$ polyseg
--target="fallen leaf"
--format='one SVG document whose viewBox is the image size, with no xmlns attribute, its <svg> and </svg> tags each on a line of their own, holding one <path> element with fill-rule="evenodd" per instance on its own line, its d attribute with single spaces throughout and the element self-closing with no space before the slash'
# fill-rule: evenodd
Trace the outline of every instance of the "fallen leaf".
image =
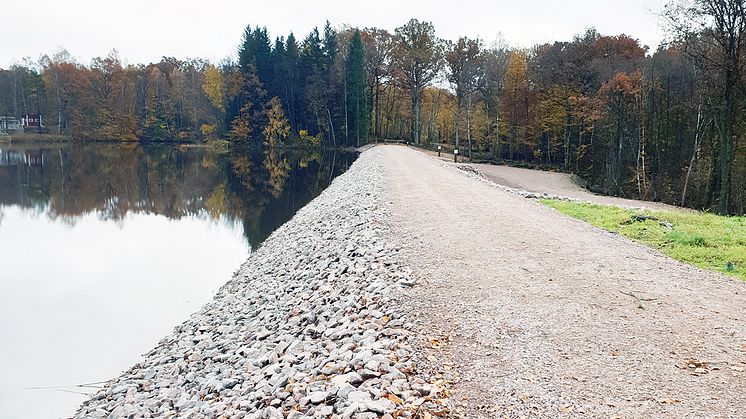
<svg viewBox="0 0 746 419">
<path fill-rule="evenodd" d="M 393 394 L 389 394 L 385 397 L 397 405 L 399 405 L 403 403 L 403 401 L 397 396 Z"/>
<path fill-rule="evenodd" d="M 519 397 L 520 400 L 524 401 L 524 402 L 528 400 L 529 396 L 526 394 L 521 394 Z"/>
<path fill-rule="evenodd" d="M 610 352 L 610 355 L 615 357 L 618 356 L 619 356 L 620 352 L 616 350 Z"/>
<path fill-rule="evenodd" d="M 558 410 L 562 413 L 571 413 L 572 411 L 572 407 L 566 406 L 564 407 L 562 407 Z"/>
</svg>

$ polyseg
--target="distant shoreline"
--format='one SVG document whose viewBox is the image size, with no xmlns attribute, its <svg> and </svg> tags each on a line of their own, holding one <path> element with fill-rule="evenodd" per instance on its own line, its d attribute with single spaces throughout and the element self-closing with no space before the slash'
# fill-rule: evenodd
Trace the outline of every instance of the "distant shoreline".
<svg viewBox="0 0 746 419">
<path fill-rule="evenodd" d="M 57 142 L 68 142 L 72 141 L 71 137 L 67 135 L 51 134 L 29 133 L 24 132 L 22 133 L 17 133 L 0 135 L 0 142 L 11 143 L 19 142 L 28 143 L 32 143 L 36 142 L 40 143 Z"/>
<path fill-rule="evenodd" d="M 187 141 L 169 140 L 160 140 L 142 139 L 131 141 L 103 140 L 91 140 L 75 139 L 68 135 L 28 133 L 18 133 L 16 134 L 0 135 L 0 144 L 49 144 L 53 143 L 58 144 L 62 143 L 79 144 L 99 144 L 138 145 L 143 146 L 156 144 L 177 146 L 181 148 L 214 149 L 217 151 L 230 151 L 231 148 L 238 149 L 249 147 L 258 147 L 258 144 L 245 144 L 239 143 L 234 145 L 228 142 L 227 149 L 222 149 L 209 142 L 204 142 L 191 140 Z M 341 147 L 320 147 L 319 150 L 333 150 L 343 152 L 362 152 L 374 143 L 369 143 L 358 148 L 349 146 Z M 288 149 L 295 150 L 312 149 L 315 148 L 305 145 L 280 144 L 268 146 L 277 149 Z"/>
</svg>

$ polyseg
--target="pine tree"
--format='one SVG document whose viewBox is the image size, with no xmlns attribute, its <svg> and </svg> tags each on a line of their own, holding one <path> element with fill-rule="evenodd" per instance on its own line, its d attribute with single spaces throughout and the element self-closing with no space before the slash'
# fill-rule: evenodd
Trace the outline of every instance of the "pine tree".
<svg viewBox="0 0 746 419">
<path fill-rule="evenodd" d="M 238 96 L 238 100 L 241 105 L 238 114 L 231 122 L 231 127 L 229 135 L 232 140 L 238 142 L 250 142 L 256 140 L 261 134 L 267 123 L 267 108 L 266 93 L 253 65 L 249 64 L 242 89 Z"/>
<path fill-rule="evenodd" d="M 301 99 L 303 95 L 303 86 L 301 82 L 299 71 L 300 59 L 300 49 L 293 33 L 290 33 L 286 41 L 286 45 L 285 49 L 286 53 L 287 75 L 286 85 L 287 95 L 287 100 L 286 107 L 290 123 L 293 131 L 298 132 L 300 129 L 300 122 L 304 115 Z"/>
<path fill-rule="evenodd" d="M 368 98 L 367 85 L 365 77 L 365 53 L 361 35 L 359 30 L 355 30 L 350 44 L 346 67 L 347 87 L 347 111 L 350 116 L 350 133 L 355 140 L 358 147 L 362 141 L 367 141 L 368 129 Z"/>
</svg>

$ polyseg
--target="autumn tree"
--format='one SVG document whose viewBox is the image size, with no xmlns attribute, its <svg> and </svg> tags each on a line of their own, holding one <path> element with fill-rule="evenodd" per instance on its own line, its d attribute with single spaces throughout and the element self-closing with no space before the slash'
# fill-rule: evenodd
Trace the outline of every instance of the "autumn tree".
<svg viewBox="0 0 746 419">
<path fill-rule="evenodd" d="M 290 132 L 290 125 L 283 111 L 281 103 L 279 98 L 273 97 L 269 102 L 269 108 L 267 111 L 267 123 L 263 131 L 265 142 L 270 145 L 275 145 L 283 142 L 288 136 Z"/>
<path fill-rule="evenodd" d="M 123 68 L 116 51 L 112 51 L 110 55 L 104 59 L 98 58 L 94 59 L 91 68 L 91 86 L 95 95 L 95 136 L 100 139 L 133 141 L 138 139 L 138 128 L 135 93 L 134 88 L 135 84 L 130 72 Z"/>
<path fill-rule="evenodd" d="M 378 142 L 381 138 L 382 121 L 381 118 L 381 98 L 384 92 L 385 84 L 389 81 L 391 72 L 390 69 L 393 46 L 393 38 L 389 32 L 385 30 L 374 28 L 363 31 L 361 35 L 365 46 L 365 64 L 367 76 L 370 101 L 369 108 L 373 112 L 370 118 L 373 122 L 373 136 Z"/>
<path fill-rule="evenodd" d="M 421 97 L 423 89 L 430 84 L 437 75 L 441 67 L 443 53 L 441 41 L 436 37 L 433 24 L 429 22 L 421 22 L 412 18 L 408 23 L 400 27 L 396 28 L 394 50 L 392 58 L 395 74 L 398 84 L 409 92 L 411 104 L 411 140 L 416 144 L 420 144 L 420 125 Z"/>
<path fill-rule="evenodd" d="M 241 105 L 238 113 L 231 123 L 229 135 L 234 142 L 245 142 L 254 141 L 260 133 L 262 133 L 267 121 L 266 98 L 266 93 L 260 80 L 256 74 L 253 64 L 249 64 L 246 71 L 240 93 L 238 95 L 238 101 Z"/>
<path fill-rule="evenodd" d="M 461 110 L 466 106 L 467 139 L 469 147 L 469 156 L 472 157 L 471 122 L 472 100 L 478 86 L 478 75 L 481 70 L 479 60 L 482 48 L 481 41 L 462 37 L 457 42 L 449 44 L 445 54 L 448 71 L 447 77 L 453 88 L 456 96 L 455 125 L 455 147 L 459 148 L 459 128 L 461 124 Z"/>
<path fill-rule="evenodd" d="M 70 125 L 70 117 L 75 105 L 75 98 L 82 87 L 82 81 L 79 75 L 81 71 L 67 51 L 63 50 L 52 56 L 43 56 L 40 61 L 42 69 L 42 77 L 45 85 L 45 89 L 48 99 L 52 104 L 53 113 L 56 117 L 57 134 L 67 133 Z"/>
<path fill-rule="evenodd" d="M 507 67 L 509 52 L 507 48 L 502 45 L 496 45 L 483 51 L 480 58 L 480 69 L 478 76 L 477 88 L 482 98 L 482 103 L 487 119 L 487 123 L 485 126 L 487 138 L 492 137 L 492 158 L 498 157 L 500 150 L 500 112 L 501 106 L 500 96 L 502 93 L 504 76 Z"/>
<path fill-rule="evenodd" d="M 224 75 L 213 65 L 208 65 L 204 71 L 204 82 L 202 86 L 202 90 L 207 97 L 213 107 L 217 110 L 223 112 L 225 109 L 224 103 L 225 99 Z"/>
<path fill-rule="evenodd" d="M 689 0 L 670 3 L 665 11 L 673 33 L 685 42 L 686 49 L 700 67 L 704 74 L 708 74 L 713 90 L 713 105 L 716 114 L 717 142 L 718 152 L 716 156 L 718 170 L 712 174 L 718 190 L 718 211 L 724 214 L 728 212 L 731 201 L 731 180 L 734 155 L 734 139 L 736 131 L 736 119 L 743 109 L 744 87 L 743 81 L 746 40 L 746 6 L 742 0 Z"/>
<path fill-rule="evenodd" d="M 505 115 L 507 135 L 508 139 L 508 156 L 511 160 L 515 158 L 519 142 L 526 143 L 530 134 L 529 131 L 529 90 L 526 55 L 525 51 L 521 50 L 513 50 L 509 55 L 508 62 L 504 78 L 504 86 L 503 111 Z"/>
</svg>

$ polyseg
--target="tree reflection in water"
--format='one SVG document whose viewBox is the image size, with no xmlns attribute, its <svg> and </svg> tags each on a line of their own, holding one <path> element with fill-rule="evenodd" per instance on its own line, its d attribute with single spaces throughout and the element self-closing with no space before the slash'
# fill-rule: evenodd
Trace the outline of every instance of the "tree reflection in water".
<svg viewBox="0 0 746 419">
<path fill-rule="evenodd" d="M 356 157 L 355 153 L 267 148 L 249 148 L 222 154 L 202 147 L 170 145 L 102 144 L 74 144 L 70 145 L 0 145 L 0 207 L 12 205 L 73 225 L 84 214 L 95 213 L 103 220 L 124 220 L 129 212 L 163 215 L 174 220 L 187 216 L 207 217 L 216 221 L 242 222 L 245 236 L 252 249 L 256 248 L 266 237 L 324 189 L 334 177 L 346 170 Z"/>
</svg>

